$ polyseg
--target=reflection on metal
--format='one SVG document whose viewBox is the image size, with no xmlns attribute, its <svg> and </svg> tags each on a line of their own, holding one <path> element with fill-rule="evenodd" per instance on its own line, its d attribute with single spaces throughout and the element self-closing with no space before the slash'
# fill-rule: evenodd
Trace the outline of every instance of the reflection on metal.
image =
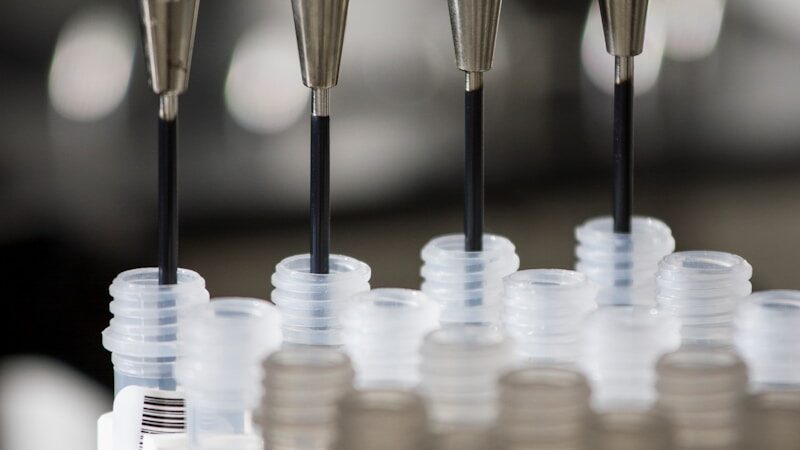
<svg viewBox="0 0 800 450">
<path fill-rule="evenodd" d="M 636 57 L 636 95 L 642 95 L 652 90 L 659 79 L 664 57 L 666 41 L 665 20 L 663 0 L 651 0 L 648 10 L 647 25 L 642 54 Z M 603 40 L 597 38 L 603 31 L 600 9 L 596 1 L 591 3 L 583 35 L 581 47 L 581 61 L 584 72 L 592 83 L 599 89 L 608 94 L 612 94 L 616 77 L 614 58 L 609 58 L 606 46 Z"/>
<path fill-rule="evenodd" d="M 49 97 L 53 107 L 60 115 L 75 121 L 94 121 L 102 119 L 117 109 L 124 99 L 127 92 L 131 76 L 135 47 L 132 28 L 119 10 L 105 8 L 91 8 L 80 13 L 68 21 L 59 36 L 51 64 L 48 83 Z"/>
<path fill-rule="evenodd" d="M 308 88 L 331 88 L 337 85 L 338 81 L 349 0 L 292 0 L 293 9 L 303 82 Z"/>
<path fill-rule="evenodd" d="M 633 57 L 642 53 L 644 45 L 647 14 L 649 0 L 599 0 L 600 12 L 604 30 L 607 51 L 614 56 L 625 57 Z"/>
<path fill-rule="evenodd" d="M 492 69 L 502 0 L 448 0 L 457 66 L 461 70 L 467 72 L 483 72 Z"/>
<path fill-rule="evenodd" d="M 194 38 L 199 4 L 199 0 L 140 0 L 143 37 L 143 43 L 151 87 L 156 94 L 182 94 L 188 87 L 189 76 Z"/>
</svg>

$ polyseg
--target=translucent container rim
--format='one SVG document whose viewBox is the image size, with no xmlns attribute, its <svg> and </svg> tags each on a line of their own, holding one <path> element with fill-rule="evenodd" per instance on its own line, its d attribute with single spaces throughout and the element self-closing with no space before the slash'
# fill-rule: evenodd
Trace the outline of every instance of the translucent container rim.
<svg viewBox="0 0 800 450">
<path fill-rule="evenodd" d="M 371 276 L 371 270 L 368 265 L 352 257 L 336 254 L 330 255 L 330 274 L 316 274 L 310 273 L 310 254 L 301 254 L 288 257 L 276 265 L 276 270 L 272 277 L 272 282 L 275 287 L 281 289 L 292 290 L 291 283 L 321 285 L 345 283 L 349 281 L 368 281 Z"/>
<path fill-rule="evenodd" d="M 736 280 L 745 281 L 751 279 L 753 272 L 752 266 L 743 258 L 734 254 L 716 251 L 684 251 L 667 255 L 659 264 L 658 281 L 687 282 L 709 280 Z"/>
<path fill-rule="evenodd" d="M 159 269 L 155 267 L 132 269 L 122 272 L 116 276 L 109 288 L 109 292 L 112 297 L 137 295 L 156 296 L 163 293 L 176 294 L 185 294 L 205 289 L 205 281 L 198 273 L 188 269 L 179 268 L 177 272 L 177 284 L 167 285 L 163 285 L 159 284 Z"/>
<path fill-rule="evenodd" d="M 422 249 L 421 254 L 423 261 L 438 261 L 445 260 L 454 262 L 459 261 L 469 261 L 475 263 L 485 263 L 485 258 L 496 258 L 508 255 L 515 255 L 516 247 L 510 240 L 502 236 L 491 234 L 485 234 L 483 237 L 483 251 L 468 251 L 464 250 L 465 235 L 461 234 L 449 234 L 436 237 L 429 241 Z"/>
</svg>

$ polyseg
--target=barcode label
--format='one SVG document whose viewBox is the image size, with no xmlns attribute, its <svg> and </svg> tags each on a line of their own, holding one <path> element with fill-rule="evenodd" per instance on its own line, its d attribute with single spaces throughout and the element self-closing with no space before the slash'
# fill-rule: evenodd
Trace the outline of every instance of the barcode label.
<svg viewBox="0 0 800 450">
<path fill-rule="evenodd" d="M 143 446 L 143 440 L 145 435 L 180 433 L 185 432 L 186 418 L 185 399 L 175 393 L 157 392 L 152 391 L 144 396 L 142 413 L 141 430 L 139 442 L 139 449 L 142 450 Z"/>
</svg>

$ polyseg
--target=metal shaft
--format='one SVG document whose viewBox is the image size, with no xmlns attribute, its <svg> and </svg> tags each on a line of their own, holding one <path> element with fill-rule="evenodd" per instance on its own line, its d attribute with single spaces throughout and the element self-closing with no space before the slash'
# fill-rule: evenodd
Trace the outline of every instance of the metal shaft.
<svg viewBox="0 0 800 450">
<path fill-rule="evenodd" d="M 162 98 L 161 107 L 162 113 L 158 119 L 159 141 L 158 150 L 159 154 L 158 175 L 158 254 L 159 280 L 160 284 L 177 284 L 178 252 L 178 209 L 177 148 L 178 143 L 177 96 L 167 99 Z"/>
<path fill-rule="evenodd" d="M 484 147 L 483 124 L 483 87 L 481 74 L 467 72 L 467 89 L 465 93 L 465 138 L 464 211 L 465 251 L 482 251 L 484 218 Z"/>
<path fill-rule="evenodd" d="M 613 207 L 614 233 L 630 233 L 633 202 L 634 133 L 633 100 L 634 93 L 633 62 L 633 57 L 616 57 L 616 70 L 614 100 L 613 138 Z"/>
<path fill-rule="evenodd" d="M 328 114 L 328 89 L 313 90 L 311 126 L 310 211 L 311 241 L 311 265 L 310 269 L 312 273 L 323 274 L 329 273 L 330 242 L 330 118 Z"/>
</svg>

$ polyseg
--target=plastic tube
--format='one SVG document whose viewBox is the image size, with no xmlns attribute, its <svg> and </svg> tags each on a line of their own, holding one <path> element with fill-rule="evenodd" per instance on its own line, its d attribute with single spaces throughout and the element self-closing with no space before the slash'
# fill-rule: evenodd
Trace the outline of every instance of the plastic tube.
<svg viewBox="0 0 800 450">
<path fill-rule="evenodd" d="M 181 353 L 177 367 L 178 380 L 185 389 L 187 408 L 187 431 L 190 449 L 239 450 L 261 449 L 263 445 L 261 438 L 252 432 L 251 413 L 258 405 L 261 398 L 262 360 L 281 345 L 280 314 L 274 306 L 262 300 L 238 298 L 224 298 L 215 300 L 194 310 L 186 317 L 180 330 L 181 342 Z"/>
<path fill-rule="evenodd" d="M 422 349 L 422 363 L 421 368 L 422 378 L 421 391 L 427 400 L 435 430 L 439 432 L 449 429 L 470 426 L 475 428 L 488 427 L 496 418 L 497 381 L 501 373 L 512 365 L 513 357 L 511 342 L 499 332 L 489 327 L 467 326 L 451 326 L 430 333 L 425 339 Z"/>
<path fill-rule="evenodd" d="M 592 404 L 596 409 L 603 412 L 618 410 L 648 410 L 655 400 L 655 364 L 660 356 L 678 348 L 680 341 L 678 323 L 671 317 L 661 314 L 653 308 L 630 306 L 605 306 L 592 313 L 587 320 L 582 335 L 582 344 L 580 364 L 591 383 L 593 394 Z"/>
<path fill-rule="evenodd" d="M 448 235 L 434 238 L 423 248 L 421 254 L 423 261 L 421 273 L 424 280 L 421 289 L 441 305 L 441 325 L 461 324 L 499 325 L 502 308 L 502 279 L 519 269 L 519 259 L 514 246 L 508 239 L 494 235 L 483 235 L 483 251 L 469 252 L 464 250 L 464 235 Z"/>
<path fill-rule="evenodd" d="M 800 389 L 800 291 L 766 291 L 753 294 L 742 302 L 738 312 L 736 324 L 737 330 L 737 346 L 751 370 L 751 387 L 757 391 L 787 389 Z"/>
<path fill-rule="evenodd" d="M 540 365 L 549 364 L 564 365 L 575 364 L 579 358 L 580 332 L 586 316 L 596 308 L 595 298 L 597 291 L 589 282 L 586 276 L 578 272 L 563 270 L 542 269 L 519 271 L 505 278 L 503 301 L 504 307 L 503 320 L 504 328 L 515 344 L 515 352 L 519 362 Z"/>
<path fill-rule="evenodd" d="M 178 326 L 187 310 L 209 301 L 209 294 L 205 287 L 205 280 L 195 272 L 184 269 L 178 269 L 178 283 L 174 285 L 159 285 L 159 273 L 157 268 L 141 268 L 122 272 L 112 282 L 109 291 L 113 299 L 110 304 L 110 310 L 113 315 L 109 325 L 102 333 L 103 346 L 113 354 L 115 394 L 128 386 L 138 386 L 171 391 L 177 389 L 174 370 L 178 349 Z"/>
<path fill-rule="evenodd" d="M 432 450 L 432 441 L 428 426 L 426 410 L 423 399 L 413 392 L 397 390 L 367 390 L 353 392 L 344 398 L 340 404 L 339 417 L 339 438 L 336 450 Z"/>
<path fill-rule="evenodd" d="M 495 433 L 501 450 L 524 449 L 542 449 L 585 450 L 587 442 L 592 413 L 590 406 L 590 390 L 586 378 L 577 371 L 552 367 L 540 367 L 516 370 L 505 375 L 500 379 L 499 412 Z"/>
<path fill-rule="evenodd" d="M 265 448 L 271 450 L 331 450 L 336 440 L 336 423 L 338 402 L 352 390 L 354 372 L 348 357 L 337 349 L 321 347 L 298 347 L 274 352 L 264 363 L 264 394 L 260 408 L 255 417 L 262 430 Z"/>
<path fill-rule="evenodd" d="M 743 415 L 747 389 L 747 366 L 734 352 L 719 349 L 684 348 L 678 351 L 664 355 L 657 364 L 657 384 L 658 398 L 656 409 L 671 422 L 675 449 L 688 450 L 715 449 L 722 450 L 739 448 L 742 442 Z"/>
<path fill-rule="evenodd" d="M 600 287 L 597 299 L 598 305 L 633 305 L 654 306 L 656 290 L 655 276 L 661 259 L 674 251 L 675 241 L 668 226 L 657 219 L 641 217 L 633 217 L 631 234 L 617 234 L 613 232 L 613 219 L 609 217 L 601 217 L 590 220 L 576 228 L 575 234 L 578 242 L 576 249 L 577 262 L 576 270 L 587 275 L 589 279 Z"/>
<path fill-rule="evenodd" d="M 339 255 L 330 255 L 328 274 L 313 274 L 309 272 L 310 264 L 309 254 L 293 256 L 285 259 L 278 264 L 272 278 L 272 283 L 275 288 L 272 292 L 272 300 L 282 312 L 284 341 L 289 344 L 332 346 L 343 346 L 341 315 L 351 297 L 358 293 L 369 291 L 371 271 L 368 265 L 350 257 Z"/>
<path fill-rule="evenodd" d="M 730 347 L 734 345 L 734 321 L 737 308 L 743 299 L 751 293 L 753 287 L 749 281 L 753 271 L 751 265 L 741 257 L 728 253 L 704 251 L 693 251 L 670 254 L 660 263 L 657 277 L 658 289 L 657 302 L 660 310 L 677 318 L 681 323 L 681 335 L 684 345 L 694 345 Z"/>
<path fill-rule="evenodd" d="M 789 391 L 785 390 L 763 392 L 751 395 L 748 399 L 746 409 L 745 450 L 795 450 L 800 448 L 800 398 L 800 390 Z"/>
<path fill-rule="evenodd" d="M 369 292 L 357 295 L 350 300 L 349 306 L 343 316 L 345 348 L 352 359 L 357 372 L 357 387 L 362 388 L 415 388 L 420 382 L 419 366 L 420 362 L 419 350 L 425 335 L 438 327 L 438 305 L 431 299 L 420 291 L 401 289 L 376 289 Z"/>
<path fill-rule="evenodd" d="M 594 430 L 592 435 L 593 450 L 672 450 L 669 424 L 664 418 L 652 411 L 618 411 L 604 413 L 597 415 L 594 424 Z"/>
</svg>

